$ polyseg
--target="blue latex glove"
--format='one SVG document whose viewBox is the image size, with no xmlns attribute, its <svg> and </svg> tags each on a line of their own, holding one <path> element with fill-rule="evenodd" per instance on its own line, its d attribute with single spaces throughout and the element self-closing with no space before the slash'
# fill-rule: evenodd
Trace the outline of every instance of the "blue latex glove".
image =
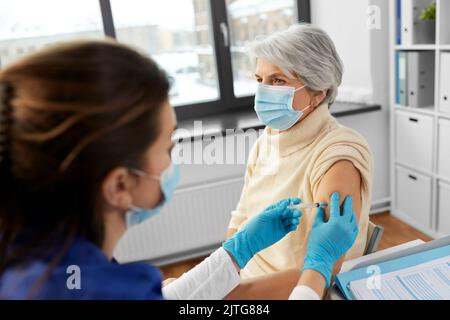
<svg viewBox="0 0 450 320">
<path fill-rule="evenodd" d="M 239 266 L 242 269 L 255 254 L 279 241 L 292 231 L 296 230 L 300 222 L 301 212 L 297 209 L 289 207 L 291 203 L 297 205 L 301 203 L 300 198 L 288 198 L 268 207 L 261 213 L 255 216 L 242 228 L 232 237 L 223 244 L 223 248 L 232 255 Z"/>
<path fill-rule="evenodd" d="M 344 202 L 342 216 L 340 210 L 339 193 L 334 193 L 331 198 L 330 211 L 330 218 L 327 223 L 324 220 L 324 210 L 321 208 L 318 209 L 316 218 L 310 235 L 307 253 L 304 262 L 304 266 L 302 270 L 312 269 L 322 274 L 326 281 L 326 289 L 330 286 L 331 277 L 334 265 L 351 247 L 356 239 L 358 232 L 358 227 L 355 215 L 354 216 L 352 197 L 347 197 Z"/>
</svg>

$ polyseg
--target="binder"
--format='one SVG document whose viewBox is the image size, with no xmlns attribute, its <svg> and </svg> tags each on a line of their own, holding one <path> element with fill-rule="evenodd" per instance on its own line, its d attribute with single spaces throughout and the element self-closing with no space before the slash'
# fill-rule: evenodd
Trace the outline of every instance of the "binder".
<svg viewBox="0 0 450 320">
<path fill-rule="evenodd" d="M 335 278 L 335 282 L 338 288 L 344 295 L 346 299 L 351 300 L 353 299 L 352 295 L 349 289 L 350 282 L 362 279 L 367 278 L 372 274 L 368 274 L 366 268 L 372 265 L 377 265 L 380 269 L 382 274 L 396 270 L 400 270 L 424 262 L 429 261 L 441 256 L 448 255 L 450 252 L 450 236 L 432 241 L 383 256 L 378 256 L 374 254 L 375 258 L 371 259 L 367 259 L 363 262 L 355 265 L 350 271 L 339 273 Z"/>
<path fill-rule="evenodd" d="M 408 106 L 418 108 L 432 106 L 434 103 L 434 84 L 435 52 L 411 51 L 408 54 L 407 88 L 408 90 Z"/>
<path fill-rule="evenodd" d="M 395 98 L 395 102 L 398 106 L 400 103 L 400 83 L 399 79 L 400 53 L 399 51 L 396 51 L 395 62 L 395 69 L 396 73 L 395 78 L 395 85 L 396 91 Z"/>
<path fill-rule="evenodd" d="M 397 4 L 396 27 L 396 42 L 399 46 L 402 42 L 401 35 L 402 34 L 401 15 L 401 6 L 402 0 L 397 0 Z"/>
<path fill-rule="evenodd" d="M 399 104 L 403 106 L 407 106 L 408 104 L 408 89 L 407 85 L 408 83 L 407 79 L 408 65 L 408 53 L 406 52 L 399 52 L 398 71 L 398 84 Z"/>
<path fill-rule="evenodd" d="M 420 21 L 420 15 L 424 9 L 431 4 L 431 0 L 402 0 L 400 7 L 402 32 L 401 33 L 402 44 L 405 45 L 435 43 L 435 21 Z"/>
<path fill-rule="evenodd" d="M 413 1 L 415 0 L 402 0 L 401 7 L 401 22 L 402 30 L 401 34 L 402 44 L 405 45 L 410 45 L 414 43 L 413 38 L 413 26 L 414 22 L 413 15 Z"/>
<path fill-rule="evenodd" d="M 440 80 L 440 111 L 446 113 L 450 114 L 450 52 L 441 53 L 441 59 Z"/>
</svg>

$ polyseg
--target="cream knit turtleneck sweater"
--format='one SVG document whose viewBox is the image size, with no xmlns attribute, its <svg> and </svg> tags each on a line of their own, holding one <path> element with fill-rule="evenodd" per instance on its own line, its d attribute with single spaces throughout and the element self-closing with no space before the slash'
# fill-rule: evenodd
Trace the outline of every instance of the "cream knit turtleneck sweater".
<svg viewBox="0 0 450 320">
<path fill-rule="evenodd" d="M 245 183 L 240 200 L 235 211 L 233 210 L 229 228 L 240 229 L 250 218 L 263 210 L 268 206 L 284 198 L 295 196 L 299 196 L 303 203 L 311 203 L 322 178 L 331 167 L 338 161 L 345 160 L 351 161 L 361 174 L 361 187 L 362 209 L 359 224 L 359 235 L 354 245 L 346 255 L 346 260 L 362 255 L 366 245 L 371 197 L 372 175 L 372 155 L 369 147 L 364 138 L 353 130 L 339 125 L 329 112 L 328 104 L 324 103 L 306 118 L 287 131 L 278 131 L 267 128 L 252 149 L 248 161 Z M 241 272 L 241 278 L 248 278 L 297 267 L 301 265 L 302 254 L 305 250 L 308 235 L 315 217 L 315 210 L 303 210 L 300 227 L 279 242 L 257 254 Z"/>
</svg>

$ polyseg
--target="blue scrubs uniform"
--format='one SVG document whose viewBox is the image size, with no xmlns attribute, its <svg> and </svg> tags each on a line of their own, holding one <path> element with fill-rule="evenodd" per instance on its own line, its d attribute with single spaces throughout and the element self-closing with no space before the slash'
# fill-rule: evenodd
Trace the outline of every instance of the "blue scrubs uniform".
<svg viewBox="0 0 450 320">
<path fill-rule="evenodd" d="M 28 265 L 20 267 L 7 269 L 0 277 L 0 299 L 32 299 L 99 300 L 135 299 L 140 300 L 158 300 L 163 299 L 162 292 L 162 277 L 159 269 L 144 263 L 136 263 L 120 265 L 114 262 L 109 261 L 99 248 L 86 240 L 78 239 L 72 245 L 63 259 L 55 268 L 47 280 L 41 285 L 37 289 L 31 297 L 29 295 L 35 284 L 46 271 L 49 261 L 41 260 L 32 261 Z M 69 285 L 75 283 L 69 277 L 75 274 L 68 266 L 78 266 L 80 271 L 80 281 L 81 289 L 69 289 L 67 284 L 69 279 Z"/>
</svg>

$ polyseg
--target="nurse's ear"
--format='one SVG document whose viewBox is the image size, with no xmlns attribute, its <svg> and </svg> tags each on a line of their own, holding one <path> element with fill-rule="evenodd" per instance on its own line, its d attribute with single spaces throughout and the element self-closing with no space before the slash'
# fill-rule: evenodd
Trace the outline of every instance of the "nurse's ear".
<svg viewBox="0 0 450 320">
<path fill-rule="evenodd" d="M 104 180 L 101 187 L 101 192 L 106 205 L 115 209 L 124 210 L 128 210 L 132 204 L 132 196 L 131 194 L 132 186 L 135 182 L 129 172 L 127 168 L 116 168 L 109 173 Z"/>
</svg>

